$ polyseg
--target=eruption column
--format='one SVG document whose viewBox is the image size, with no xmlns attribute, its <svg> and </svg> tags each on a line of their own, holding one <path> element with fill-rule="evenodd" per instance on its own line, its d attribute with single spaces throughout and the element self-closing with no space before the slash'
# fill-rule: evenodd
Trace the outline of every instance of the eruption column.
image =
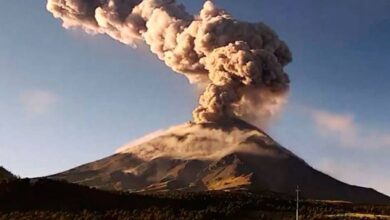
<svg viewBox="0 0 390 220">
<path fill-rule="evenodd" d="M 258 122 L 263 124 L 283 106 L 289 86 L 289 79 L 283 68 L 291 59 L 291 54 L 288 48 L 269 27 L 262 23 L 251 23 L 239 21 L 233 18 L 226 12 L 218 8 L 210 1 L 206 1 L 198 16 L 192 16 L 186 12 L 183 5 L 177 3 L 173 0 L 48 0 L 47 9 L 57 18 L 61 19 L 65 28 L 79 27 L 91 34 L 104 33 L 127 45 L 135 46 L 139 41 L 143 41 L 150 46 L 151 50 L 173 70 L 186 76 L 191 83 L 195 83 L 200 86 L 207 85 L 199 100 L 199 106 L 192 112 L 195 123 L 214 122 L 231 118 L 238 118 Z"/>
</svg>

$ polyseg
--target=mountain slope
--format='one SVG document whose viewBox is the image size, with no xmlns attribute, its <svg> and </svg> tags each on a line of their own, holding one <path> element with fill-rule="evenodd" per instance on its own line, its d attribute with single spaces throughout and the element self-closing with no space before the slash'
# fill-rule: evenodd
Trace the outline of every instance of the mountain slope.
<svg viewBox="0 0 390 220">
<path fill-rule="evenodd" d="M 16 177 L 13 174 L 4 168 L 0 166 L 0 182 L 4 180 L 14 179 Z"/>
<path fill-rule="evenodd" d="M 390 198 L 372 189 L 349 185 L 339 181 L 314 169 L 294 154 L 278 144 L 262 131 L 242 121 L 229 121 L 224 123 L 212 124 L 185 124 L 167 130 L 156 135 L 122 148 L 118 153 L 106 158 L 80 166 L 64 172 L 50 176 L 50 178 L 66 180 L 70 182 L 105 189 L 137 191 L 159 191 L 182 190 L 193 191 L 216 190 L 243 190 L 258 191 L 269 190 L 281 193 L 294 194 L 297 184 L 302 190 L 302 196 L 313 199 L 342 200 L 366 203 L 390 203 Z"/>
</svg>

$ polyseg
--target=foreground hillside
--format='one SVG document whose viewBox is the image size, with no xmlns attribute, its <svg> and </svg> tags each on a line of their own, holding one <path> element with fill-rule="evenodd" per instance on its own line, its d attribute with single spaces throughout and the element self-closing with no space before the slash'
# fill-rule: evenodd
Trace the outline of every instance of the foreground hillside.
<svg viewBox="0 0 390 220">
<path fill-rule="evenodd" d="M 19 179 L 0 183 L 0 219 L 292 219 L 295 214 L 295 201 L 292 197 L 266 192 L 253 194 L 245 191 L 227 192 L 218 191 L 200 192 L 179 192 L 144 194 L 128 194 L 91 189 L 87 187 L 67 183 L 44 179 L 31 180 L 27 179 Z M 390 206 L 356 204 L 337 202 L 328 202 L 301 200 L 300 213 L 301 219 L 371 219 L 386 219 L 390 214 Z"/>
<path fill-rule="evenodd" d="M 240 190 L 244 189 L 252 192 L 271 191 L 286 194 L 294 195 L 297 184 L 303 189 L 302 194 L 307 198 L 323 200 L 341 200 L 362 203 L 390 203 L 390 198 L 372 189 L 346 184 L 314 169 L 299 157 L 279 144 L 261 130 L 243 121 L 235 120 L 217 123 L 197 124 L 188 123 L 171 128 L 158 134 L 151 138 L 143 138 L 139 141 L 128 145 L 124 147 L 114 155 L 50 176 L 50 178 L 107 190 L 147 192 L 184 191 L 233 190 Z"/>
<path fill-rule="evenodd" d="M 4 168 L 0 166 L 0 182 L 5 180 L 9 180 L 15 178 L 15 176 L 10 172 Z"/>
</svg>

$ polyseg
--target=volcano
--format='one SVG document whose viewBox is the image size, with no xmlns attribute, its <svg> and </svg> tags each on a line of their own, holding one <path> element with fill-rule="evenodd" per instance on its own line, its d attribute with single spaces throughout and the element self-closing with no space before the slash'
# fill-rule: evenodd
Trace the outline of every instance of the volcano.
<svg viewBox="0 0 390 220">
<path fill-rule="evenodd" d="M 297 186 L 301 188 L 302 196 L 312 199 L 327 200 L 338 200 L 362 203 L 390 203 L 390 198 L 372 189 L 346 184 L 314 169 L 303 160 L 293 153 L 280 145 L 264 132 L 257 128 L 243 121 L 236 120 L 219 123 L 212 123 L 198 124 L 188 123 L 180 125 L 144 138 L 123 147 L 113 155 L 48 177 L 101 189 L 137 192 L 201 191 L 218 190 L 230 191 L 239 190 L 246 190 L 251 192 L 270 191 L 293 195 Z"/>
</svg>

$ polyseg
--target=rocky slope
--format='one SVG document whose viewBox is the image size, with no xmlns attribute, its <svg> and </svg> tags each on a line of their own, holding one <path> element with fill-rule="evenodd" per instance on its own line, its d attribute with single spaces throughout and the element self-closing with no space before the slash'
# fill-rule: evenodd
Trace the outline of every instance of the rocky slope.
<svg viewBox="0 0 390 220">
<path fill-rule="evenodd" d="M 338 200 L 367 203 L 390 203 L 390 198 L 372 189 L 350 185 L 339 181 L 310 167 L 307 163 L 277 143 L 262 131 L 242 121 L 232 121 L 224 123 L 195 125 L 190 123 L 178 126 L 137 141 L 124 147 L 115 154 L 106 158 L 83 165 L 61 173 L 50 176 L 50 178 L 66 180 L 70 182 L 103 189 L 134 191 L 159 191 L 182 190 L 192 191 L 215 190 L 243 190 L 258 191 L 269 190 L 280 193 L 293 194 L 298 184 L 302 191 L 302 195 L 307 198 L 315 199 Z"/>
</svg>

